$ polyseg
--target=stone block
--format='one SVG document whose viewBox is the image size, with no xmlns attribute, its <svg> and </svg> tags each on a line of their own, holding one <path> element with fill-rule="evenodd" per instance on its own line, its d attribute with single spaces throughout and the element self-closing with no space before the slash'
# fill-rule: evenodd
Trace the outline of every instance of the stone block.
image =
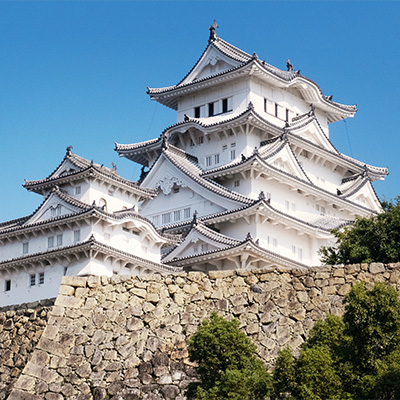
<svg viewBox="0 0 400 400">
<path fill-rule="evenodd" d="M 75 308 L 77 309 L 83 306 L 84 300 L 83 298 L 78 298 L 61 295 L 59 295 L 56 300 L 55 305 L 67 308 Z"/>
<path fill-rule="evenodd" d="M 385 271 L 385 267 L 384 264 L 380 263 L 371 263 L 369 266 L 369 272 L 372 274 L 376 274 L 381 273 Z"/>
<path fill-rule="evenodd" d="M 86 287 L 87 280 L 88 279 L 84 277 L 72 276 L 63 276 L 61 285 L 62 284 L 63 285 L 75 287 Z"/>
</svg>

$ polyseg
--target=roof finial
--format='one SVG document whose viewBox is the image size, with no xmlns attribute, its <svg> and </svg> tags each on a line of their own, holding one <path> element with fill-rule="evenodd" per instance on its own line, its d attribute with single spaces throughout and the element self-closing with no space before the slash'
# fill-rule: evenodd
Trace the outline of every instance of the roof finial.
<svg viewBox="0 0 400 400">
<path fill-rule="evenodd" d="M 265 200 L 265 193 L 262 191 L 260 191 L 259 196 L 259 200 Z"/>
<path fill-rule="evenodd" d="M 290 61 L 290 59 L 289 59 L 286 61 L 287 71 L 292 72 L 294 70 L 293 65 Z"/>
<path fill-rule="evenodd" d="M 246 241 L 252 241 L 253 239 L 253 238 L 250 232 L 248 232 L 246 236 Z"/>
<path fill-rule="evenodd" d="M 113 161 L 112 163 L 112 167 L 113 171 L 117 171 L 117 167 L 115 163 Z"/>
<path fill-rule="evenodd" d="M 66 148 L 67 155 L 70 155 L 71 153 L 71 151 L 73 147 L 74 146 L 70 145 Z"/>
<path fill-rule="evenodd" d="M 210 32 L 209 41 L 210 42 L 214 41 L 217 38 L 216 29 L 217 28 L 219 27 L 215 19 L 214 20 L 213 24 L 209 27 Z"/>
</svg>

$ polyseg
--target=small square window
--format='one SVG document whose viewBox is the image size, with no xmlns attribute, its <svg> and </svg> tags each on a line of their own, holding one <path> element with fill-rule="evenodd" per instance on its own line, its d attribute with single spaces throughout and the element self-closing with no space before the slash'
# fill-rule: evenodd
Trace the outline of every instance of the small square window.
<svg viewBox="0 0 400 400">
<path fill-rule="evenodd" d="M 36 276 L 35 274 L 31 274 L 30 277 L 30 286 L 35 286 L 36 284 Z"/>
<path fill-rule="evenodd" d="M 11 289 L 11 280 L 5 280 L 5 285 L 4 287 L 5 291 L 10 291 Z"/>
<path fill-rule="evenodd" d="M 29 250 L 29 244 L 30 243 L 26 242 L 24 243 L 23 244 L 23 248 L 22 250 L 23 254 L 28 254 Z"/>
<path fill-rule="evenodd" d="M 174 211 L 174 221 L 180 221 L 181 219 L 181 210 L 178 210 Z"/>
<path fill-rule="evenodd" d="M 44 272 L 40 272 L 42 273 L 39 273 L 39 285 L 42 284 L 44 284 L 44 274 L 45 276 Z"/>
<path fill-rule="evenodd" d="M 222 113 L 224 113 L 228 112 L 228 99 L 226 98 L 227 99 L 222 99 Z"/>
<path fill-rule="evenodd" d="M 240 185 L 240 180 L 235 180 L 234 183 L 234 187 L 239 187 Z"/>
<path fill-rule="evenodd" d="M 57 246 L 62 246 L 63 242 L 63 236 L 64 235 L 60 234 L 58 235 L 57 236 Z"/>
<path fill-rule="evenodd" d="M 190 216 L 191 212 L 191 209 L 189 208 L 185 208 L 184 211 L 184 219 L 189 219 L 191 215 Z"/>
<path fill-rule="evenodd" d="M 209 103 L 208 106 L 208 113 L 209 117 L 214 116 L 214 103 Z"/>
<path fill-rule="evenodd" d="M 75 243 L 80 241 L 80 230 L 75 230 L 74 233 L 74 241 Z"/>
<path fill-rule="evenodd" d="M 226 151 L 228 147 L 227 145 L 223 145 L 222 147 L 222 151 Z"/>
</svg>

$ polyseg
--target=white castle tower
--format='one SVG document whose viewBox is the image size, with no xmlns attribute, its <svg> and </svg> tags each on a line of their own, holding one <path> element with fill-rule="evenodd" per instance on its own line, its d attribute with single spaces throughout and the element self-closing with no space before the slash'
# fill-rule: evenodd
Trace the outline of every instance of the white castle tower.
<svg viewBox="0 0 400 400">
<path fill-rule="evenodd" d="M 172 266 L 201 270 L 263 267 L 268 266 L 291 267 L 306 267 L 320 264 L 318 252 L 321 246 L 334 243 L 330 231 L 350 223 L 358 216 L 368 216 L 381 210 L 380 203 L 370 182 L 386 177 L 388 169 L 371 166 L 340 153 L 329 140 L 329 124 L 355 115 L 356 107 L 345 105 L 332 101 L 332 96 L 325 96 L 317 84 L 294 70 L 289 60 L 285 72 L 233 46 L 217 36 L 215 21 L 206 48 L 194 66 L 178 84 L 161 88 L 148 88 L 149 98 L 177 111 L 177 123 L 165 129 L 159 138 L 135 144 L 117 144 L 115 149 L 121 157 L 125 157 L 148 168 L 148 172 L 142 174 L 140 188 L 158 190 L 158 196 L 142 200 L 139 211 L 163 232 L 184 234 L 184 241 L 163 255 L 162 262 Z"/>
</svg>

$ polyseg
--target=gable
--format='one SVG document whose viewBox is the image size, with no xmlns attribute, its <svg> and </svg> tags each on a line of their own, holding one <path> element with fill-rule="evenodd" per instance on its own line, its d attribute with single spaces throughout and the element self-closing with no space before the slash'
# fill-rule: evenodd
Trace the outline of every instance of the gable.
<svg viewBox="0 0 400 400">
<path fill-rule="evenodd" d="M 288 143 L 280 150 L 280 151 L 265 160 L 269 164 L 278 169 L 296 177 L 303 180 L 309 181 L 309 179 L 303 170 L 300 166 L 298 161 L 292 152 Z"/>
<path fill-rule="evenodd" d="M 24 224 L 24 225 L 28 225 L 39 222 L 48 220 L 65 215 L 77 213 L 83 211 L 83 209 L 76 206 L 69 204 L 60 198 L 57 194 L 53 192 Z"/>
<path fill-rule="evenodd" d="M 229 57 L 217 49 L 214 45 L 210 45 L 193 69 L 188 75 L 180 84 L 183 85 L 192 82 L 196 80 L 200 80 L 209 76 L 229 70 L 243 64 Z"/>
<path fill-rule="evenodd" d="M 356 192 L 351 195 L 347 197 L 347 199 L 356 203 L 362 206 L 370 209 L 376 212 L 381 212 L 382 208 L 370 181 L 368 180 L 365 184 L 360 187 Z"/>
<path fill-rule="evenodd" d="M 54 178 L 61 177 L 64 175 L 66 175 L 81 170 L 69 160 L 65 159 L 57 169 L 56 171 L 51 174 L 49 178 Z"/>
<path fill-rule="evenodd" d="M 174 188 L 188 188 L 182 191 L 192 198 L 184 200 L 197 211 L 199 216 L 211 214 L 213 212 L 219 212 L 224 210 L 237 208 L 243 205 L 243 202 L 237 201 L 233 198 L 224 195 L 225 189 L 209 182 L 199 176 L 200 169 L 193 165 L 187 165 L 188 163 L 181 167 L 179 167 L 170 161 L 163 152 L 142 183 L 142 186 L 159 189 L 160 193 L 156 198 L 161 198 L 160 195 L 167 196 L 172 194 Z M 165 210 L 166 197 L 160 206 Z M 197 195 L 203 204 L 194 201 Z M 145 203 L 150 203 L 155 200 L 149 200 Z M 185 171 L 191 167 L 192 171 Z M 177 203 L 170 203 L 175 205 Z"/>
<path fill-rule="evenodd" d="M 312 143 L 329 151 L 337 153 L 337 150 L 325 135 L 321 128 L 318 124 L 314 118 L 310 123 L 298 129 L 290 129 L 294 134 L 299 136 Z"/>
</svg>

